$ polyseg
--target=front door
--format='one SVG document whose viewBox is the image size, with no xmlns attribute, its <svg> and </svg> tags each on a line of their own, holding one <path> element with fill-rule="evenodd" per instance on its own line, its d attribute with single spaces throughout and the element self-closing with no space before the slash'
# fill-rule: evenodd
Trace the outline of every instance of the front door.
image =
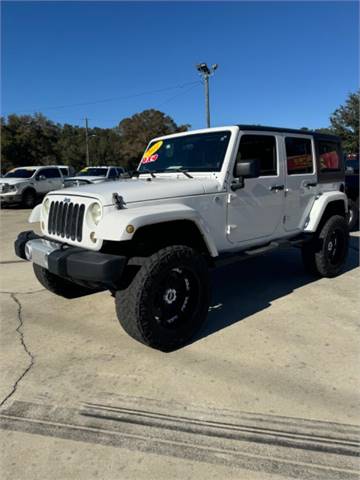
<svg viewBox="0 0 360 480">
<path fill-rule="evenodd" d="M 260 177 L 245 179 L 243 188 L 236 190 L 229 195 L 227 226 L 228 239 L 235 244 L 259 239 L 265 240 L 272 236 L 282 221 L 283 215 L 285 190 L 283 164 L 280 160 L 280 154 L 279 143 L 282 139 L 273 134 L 245 134 L 241 135 L 237 161 L 253 159 L 258 159 L 260 170 Z"/>
<path fill-rule="evenodd" d="M 286 191 L 285 200 L 284 229 L 288 232 L 302 230 L 317 194 L 317 178 L 315 166 L 315 157 L 314 146 L 312 137 L 294 135 L 284 136 L 284 141 L 286 172 L 286 179 L 285 183 Z"/>
</svg>

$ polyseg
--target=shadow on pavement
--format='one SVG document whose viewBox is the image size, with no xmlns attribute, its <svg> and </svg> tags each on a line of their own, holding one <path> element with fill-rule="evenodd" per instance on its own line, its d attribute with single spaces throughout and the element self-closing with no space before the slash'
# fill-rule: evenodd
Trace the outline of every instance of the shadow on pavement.
<svg viewBox="0 0 360 480">
<path fill-rule="evenodd" d="M 303 268 L 300 250 L 291 249 L 281 250 L 274 253 L 264 255 L 215 270 L 212 276 L 212 302 L 208 318 L 203 328 L 191 343 L 213 334 L 258 312 L 270 307 L 273 301 L 290 294 L 295 290 L 318 280 L 305 272 Z M 344 273 L 352 270 L 359 266 L 358 249 L 353 247 L 349 249 L 348 259 Z M 356 246 L 356 242 L 352 240 L 352 244 Z"/>
</svg>

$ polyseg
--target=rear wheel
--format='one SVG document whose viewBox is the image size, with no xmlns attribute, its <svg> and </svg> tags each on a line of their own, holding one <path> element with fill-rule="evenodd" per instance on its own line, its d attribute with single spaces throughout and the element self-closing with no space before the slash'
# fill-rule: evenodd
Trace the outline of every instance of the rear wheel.
<svg viewBox="0 0 360 480">
<path fill-rule="evenodd" d="M 36 192 L 33 190 L 26 190 L 23 194 L 22 199 L 22 203 L 25 208 L 32 208 L 35 206 L 36 202 Z"/>
<path fill-rule="evenodd" d="M 343 268 L 347 257 L 348 249 L 349 237 L 347 221 L 341 216 L 337 215 L 329 218 L 315 235 L 312 241 L 302 247 L 302 255 L 305 268 L 310 273 L 325 277 L 333 277 L 339 274 Z"/>
<path fill-rule="evenodd" d="M 73 283 L 53 274 L 46 269 L 34 263 L 33 266 L 34 272 L 37 279 L 45 288 L 55 294 L 69 299 L 76 298 L 87 295 L 93 293 L 93 290 L 87 288 Z"/>
<path fill-rule="evenodd" d="M 197 253 L 189 247 L 180 245 L 167 247 L 148 257 L 130 285 L 126 290 L 115 292 L 116 311 L 120 324 L 129 335 L 140 342 L 153 348 L 165 351 L 170 351 L 184 345 L 197 331 L 207 316 L 209 301 L 209 279 L 207 263 L 203 256 Z"/>
</svg>

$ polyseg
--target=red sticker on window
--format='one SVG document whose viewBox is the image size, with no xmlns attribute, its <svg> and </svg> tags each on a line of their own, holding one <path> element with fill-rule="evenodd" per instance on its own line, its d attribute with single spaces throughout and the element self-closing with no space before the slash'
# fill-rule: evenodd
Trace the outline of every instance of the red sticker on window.
<svg viewBox="0 0 360 480">
<path fill-rule="evenodd" d="M 144 157 L 142 161 L 143 164 L 145 164 L 149 163 L 154 162 L 158 159 L 159 155 L 158 154 L 154 154 L 149 157 Z"/>
</svg>

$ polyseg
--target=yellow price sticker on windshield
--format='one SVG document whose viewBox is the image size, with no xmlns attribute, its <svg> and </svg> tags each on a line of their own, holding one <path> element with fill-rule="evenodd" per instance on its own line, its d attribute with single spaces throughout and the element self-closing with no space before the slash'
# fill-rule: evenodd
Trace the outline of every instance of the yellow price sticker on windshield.
<svg viewBox="0 0 360 480">
<path fill-rule="evenodd" d="M 154 154 L 160 149 L 163 144 L 163 141 L 158 141 L 153 145 L 146 151 L 145 152 L 143 156 L 142 163 L 149 163 L 157 160 L 158 157 L 159 156 Z"/>
</svg>

